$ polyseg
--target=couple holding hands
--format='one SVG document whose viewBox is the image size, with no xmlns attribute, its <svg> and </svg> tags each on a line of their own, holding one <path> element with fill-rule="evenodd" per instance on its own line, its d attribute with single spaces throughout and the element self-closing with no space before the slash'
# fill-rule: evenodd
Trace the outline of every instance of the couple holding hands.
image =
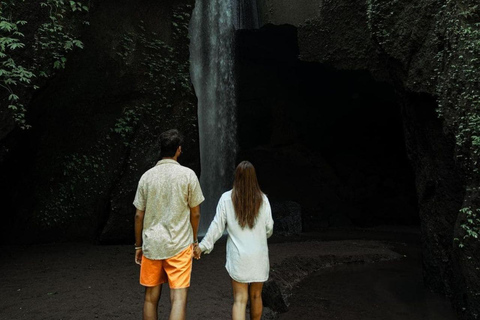
<svg viewBox="0 0 480 320">
<path fill-rule="evenodd" d="M 237 166 L 232 190 L 225 192 L 219 200 L 215 216 L 202 241 L 198 243 L 197 234 L 200 217 L 200 205 L 204 199 L 198 179 L 191 169 L 182 166 L 176 161 L 180 155 L 183 136 L 174 128 L 161 134 L 161 161 L 141 177 L 134 202 L 136 208 L 135 221 L 135 262 L 140 265 L 140 284 L 146 287 L 143 314 L 143 320 L 158 319 L 158 304 L 160 297 L 162 283 L 169 282 L 171 305 L 170 320 L 185 319 L 187 298 L 192 268 L 192 256 L 199 260 L 202 253 L 208 254 L 213 250 L 215 242 L 221 237 L 226 228 L 228 234 L 226 252 L 226 268 L 232 280 L 233 298 L 232 316 L 234 320 L 245 319 L 247 303 L 250 299 L 250 319 L 260 319 L 262 314 L 262 288 L 269 275 L 269 263 L 267 239 L 273 233 L 273 221 L 269 201 L 259 188 L 254 167 L 249 161 L 243 161 Z"/>
</svg>

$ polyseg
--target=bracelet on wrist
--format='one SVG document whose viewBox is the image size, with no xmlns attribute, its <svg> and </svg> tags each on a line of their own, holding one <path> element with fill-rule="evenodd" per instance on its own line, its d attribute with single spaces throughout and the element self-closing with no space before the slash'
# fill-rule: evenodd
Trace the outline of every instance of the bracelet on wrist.
<svg viewBox="0 0 480 320">
<path fill-rule="evenodd" d="M 135 246 L 135 250 L 143 249 L 142 248 L 142 246 Z"/>
<path fill-rule="evenodd" d="M 197 238 L 196 240 L 194 240 L 193 244 L 194 242 L 194 244 L 198 244 L 199 242 Z"/>
</svg>

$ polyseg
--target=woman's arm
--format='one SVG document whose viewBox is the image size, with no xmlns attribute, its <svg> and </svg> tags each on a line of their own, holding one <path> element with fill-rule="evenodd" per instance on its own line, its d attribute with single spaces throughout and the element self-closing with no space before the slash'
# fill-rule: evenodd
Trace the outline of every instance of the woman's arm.
<svg viewBox="0 0 480 320">
<path fill-rule="evenodd" d="M 226 223 L 226 214 L 224 202 L 221 198 L 216 208 L 216 214 L 212 222 L 209 227 L 207 232 L 203 239 L 199 245 L 200 250 L 207 254 L 213 250 L 215 242 L 222 236 L 225 229 Z"/>
<path fill-rule="evenodd" d="M 264 201 L 265 199 L 265 208 L 267 217 L 266 218 L 266 233 L 268 239 L 273 233 L 273 229 L 274 223 L 271 210 L 271 207 L 267 197 L 265 195 Z"/>
</svg>

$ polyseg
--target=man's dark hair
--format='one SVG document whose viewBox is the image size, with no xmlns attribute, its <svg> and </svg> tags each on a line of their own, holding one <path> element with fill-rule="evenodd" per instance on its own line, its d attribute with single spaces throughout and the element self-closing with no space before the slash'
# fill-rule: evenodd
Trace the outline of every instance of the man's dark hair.
<svg viewBox="0 0 480 320">
<path fill-rule="evenodd" d="M 175 154 L 179 146 L 183 145 L 183 135 L 176 129 L 172 129 L 162 133 L 160 136 L 161 146 L 161 157 L 171 157 L 175 156 Z"/>
</svg>

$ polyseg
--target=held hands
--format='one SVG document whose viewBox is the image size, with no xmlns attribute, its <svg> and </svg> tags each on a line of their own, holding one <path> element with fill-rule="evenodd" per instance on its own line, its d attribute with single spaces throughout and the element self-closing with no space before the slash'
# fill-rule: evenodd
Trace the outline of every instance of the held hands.
<svg viewBox="0 0 480 320">
<path fill-rule="evenodd" d="M 202 252 L 200 248 L 198 243 L 195 243 L 193 248 L 194 252 L 194 258 L 197 260 L 199 260 L 201 257 Z"/>
</svg>

